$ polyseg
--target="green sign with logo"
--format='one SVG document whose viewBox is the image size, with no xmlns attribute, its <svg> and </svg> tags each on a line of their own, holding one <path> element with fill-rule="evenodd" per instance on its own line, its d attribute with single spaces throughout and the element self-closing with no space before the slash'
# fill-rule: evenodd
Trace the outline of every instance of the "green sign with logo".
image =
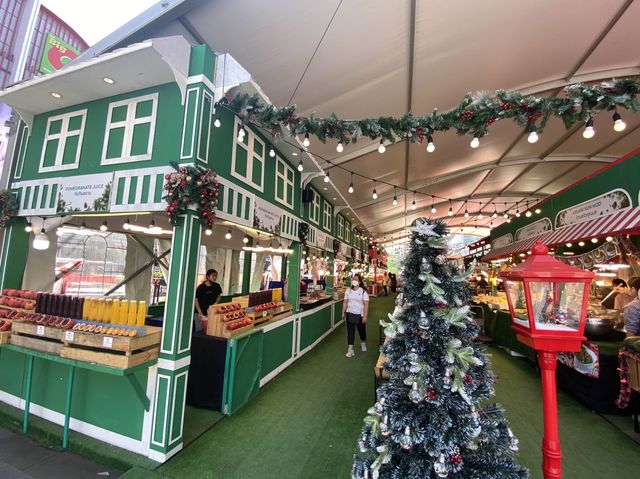
<svg viewBox="0 0 640 479">
<path fill-rule="evenodd" d="M 49 32 L 48 31 L 39 68 L 41 73 L 51 73 L 60 69 L 67 63 L 78 56 L 81 52 L 63 40 Z"/>
</svg>

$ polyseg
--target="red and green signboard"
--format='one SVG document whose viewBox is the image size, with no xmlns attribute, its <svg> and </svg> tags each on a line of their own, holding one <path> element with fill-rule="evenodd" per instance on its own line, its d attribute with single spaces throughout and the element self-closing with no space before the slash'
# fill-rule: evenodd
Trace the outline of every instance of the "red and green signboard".
<svg viewBox="0 0 640 479">
<path fill-rule="evenodd" d="M 61 68 L 67 63 L 79 55 L 80 51 L 61 39 L 49 32 L 48 31 L 39 68 L 40 72 L 45 73 L 51 73 Z"/>
</svg>

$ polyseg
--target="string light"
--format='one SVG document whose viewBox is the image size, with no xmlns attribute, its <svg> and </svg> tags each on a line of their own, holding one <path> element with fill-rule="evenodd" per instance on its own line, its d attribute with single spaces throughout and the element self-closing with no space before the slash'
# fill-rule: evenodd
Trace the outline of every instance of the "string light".
<svg viewBox="0 0 640 479">
<path fill-rule="evenodd" d="M 484 215 L 483 217 L 482 208 L 482 202 L 480 202 L 479 205 L 479 210 L 478 219 L 483 219 Z"/>
<path fill-rule="evenodd" d="M 308 133 L 305 133 L 305 136 L 303 142 L 302 141 L 303 146 L 308 147 L 310 146 L 310 142 L 309 135 Z"/>
<path fill-rule="evenodd" d="M 492 215 L 492 219 L 493 217 L 494 219 L 498 217 L 497 209 L 495 203 L 493 203 L 494 207 L 494 211 Z"/>
<path fill-rule="evenodd" d="M 269 154 L 270 157 L 272 158 L 276 156 L 276 153 L 273 147 L 270 147 Z"/>
<path fill-rule="evenodd" d="M 469 217 L 469 215 L 467 207 L 467 201 L 465 201 L 465 206 L 464 217 L 467 218 Z"/>
<path fill-rule="evenodd" d="M 395 186 L 394 188 L 394 192 L 393 203 L 392 201 L 393 206 L 397 206 L 398 203 L 397 198 L 397 194 Z"/>
<path fill-rule="evenodd" d="M 431 135 L 429 135 L 427 141 L 427 149 L 426 147 L 427 152 L 431 153 L 435 151 L 436 148 Z"/>
<path fill-rule="evenodd" d="M 324 181 L 324 183 L 329 183 L 330 179 L 329 172 L 327 172 L 329 171 L 325 172 Z"/>
<path fill-rule="evenodd" d="M 434 203 L 435 198 L 432 194 L 432 202 L 431 213 L 434 214 L 438 211 L 437 210 Z M 415 191 L 414 194 L 415 196 Z"/>
<path fill-rule="evenodd" d="M 249 242 L 249 238 L 246 234 L 243 238 L 243 242 L 244 244 L 248 244 Z"/>
<path fill-rule="evenodd" d="M 582 134 L 585 139 L 589 139 L 593 137 L 595 135 L 595 131 L 593 126 L 594 124 L 593 118 L 590 116 L 587 122 L 584 130 Z"/>
<path fill-rule="evenodd" d="M 219 128 L 220 128 L 221 124 L 221 122 L 218 116 L 216 115 L 214 122 L 214 127 Z"/>
<path fill-rule="evenodd" d="M 451 204 L 451 199 L 449 199 L 449 205 L 448 216 L 453 216 L 453 212 Z"/>
<path fill-rule="evenodd" d="M 480 142 L 478 137 L 474 136 L 471 142 L 470 143 L 470 147 L 475 149 L 476 148 L 480 145 Z"/>
<path fill-rule="evenodd" d="M 354 192 L 353 179 L 353 172 L 351 172 L 351 179 L 350 184 L 348 190 L 348 191 L 350 194 Z"/>
<path fill-rule="evenodd" d="M 374 185 L 372 195 L 372 199 L 374 199 L 374 200 L 378 198 L 378 194 L 377 194 L 375 185 L 375 181 L 374 180 Z"/>
<path fill-rule="evenodd" d="M 540 214 L 542 211 L 539 207 L 534 210 L 534 211 L 536 214 Z"/>
<path fill-rule="evenodd" d="M 232 237 L 232 231 L 230 228 L 225 235 L 225 239 L 230 240 Z"/>
<path fill-rule="evenodd" d="M 521 216 L 519 209 L 519 207 L 517 207 L 515 216 L 518 218 Z"/>
<path fill-rule="evenodd" d="M 415 190 L 413 193 L 413 200 L 411 205 L 411 209 L 414 210 L 415 210 L 417 206 L 416 207 L 415 194 Z"/>
<path fill-rule="evenodd" d="M 205 229 L 205 234 L 206 236 L 210 236 L 214 233 L 213 232 L 210 228 L 206 228 L 208 229 Z"/>
<path fill-rule="evenodd" d="M 621 132 L 625 130 L 626 126 L 626 124 L 622 119 L 621 115 L 616 110 L 613 116 L 614 125 L 613 128 L 616 132 Z"/>
<path fill-rule="evenodd" d="M 525 216 L 528 218 L 532 216 L 532 212 L 529 209 L 529 203 L 527 200 L 526 205 L 526 209 Z"/>
<path fill-rule="evenodd" d="M 303 164 L 302 159 L 300 159 L 298 165 L 297 169 L 298 169 L 299 172 L 303 172 L 304 168 Z"/>
<path fill-rule="evenodd" d="M 342 153 L 344 149 L 342 142 L 339 142 L 336 147 L 337 152 Z"/>
<path fill-rule="evenodd" d="M 534 126 L 532 126 L 527 140 L 529 143 L 533 144 L 537 142 L 539 138 L 537 132 L 537 128 Z"/>
<path fill-rule="evenodd" d="M 378 152 L 382 154 L 383 153 L 386 151 L 386 148 L 382 139 L 381 138 L 380 143 L 378 148 Z"/>
<path fill-rule="evenodd" d="M 31 222 L 28 222 L 25 227 L 25 232 L 29 233 L 33 231 L 32 224 Z"/>
<path fill-rule="evenodd" d="M 238 136 L 237 138 L 238 142 L 243 142 L 246 134 L 246 132 L 243 125 L 240 125 L 240 128 L 238 132 Z"/>
</svg>

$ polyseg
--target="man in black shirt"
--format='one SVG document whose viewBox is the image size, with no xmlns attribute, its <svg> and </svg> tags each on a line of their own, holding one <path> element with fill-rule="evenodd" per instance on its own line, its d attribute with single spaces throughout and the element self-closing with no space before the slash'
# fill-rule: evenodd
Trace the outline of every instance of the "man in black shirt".
<svg viewBox="0 0 640 479">
<path fill-rule="evenodd" d="M 219 302 L 222 294 L 222 290 L 220 285 L 216 281 L 218 273 L 215 269 L 210 269 L 206 271 L 205 281 L 196 288 L 195 308 L 198 314 L 205 319 L 208 317 L 207 312 L 210 306 Z"/>
</svg>

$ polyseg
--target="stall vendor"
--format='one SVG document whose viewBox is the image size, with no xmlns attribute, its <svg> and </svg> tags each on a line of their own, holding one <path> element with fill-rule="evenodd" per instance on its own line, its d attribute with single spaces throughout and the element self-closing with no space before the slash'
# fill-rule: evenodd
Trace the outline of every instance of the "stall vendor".
<svg viewBox="0 0 640 479">
<path fill-rule="evenodd" d="M 196 294 L 195 307 L 197 312 L 202 319 L 206 319 L 208 318 L 207 314 L 209 306 L 216 304 L 220 301 L 222 294 L 222 287 L 216 282 L 218 274 L 215 269 L 209 269 L 206 273 L 204 282 L 199 285 L 196 290 Z"/>
<path fill-rule="evenodd" d="M 638 296 L 640 289 L 640 277 L 634 277 L 629 280 L 628 283 L 629 288 L 636 298 L 624 307 L 624 323 L 627 336 L 636 336 L 640 335 L 640 299 Z"/>
</svg>

